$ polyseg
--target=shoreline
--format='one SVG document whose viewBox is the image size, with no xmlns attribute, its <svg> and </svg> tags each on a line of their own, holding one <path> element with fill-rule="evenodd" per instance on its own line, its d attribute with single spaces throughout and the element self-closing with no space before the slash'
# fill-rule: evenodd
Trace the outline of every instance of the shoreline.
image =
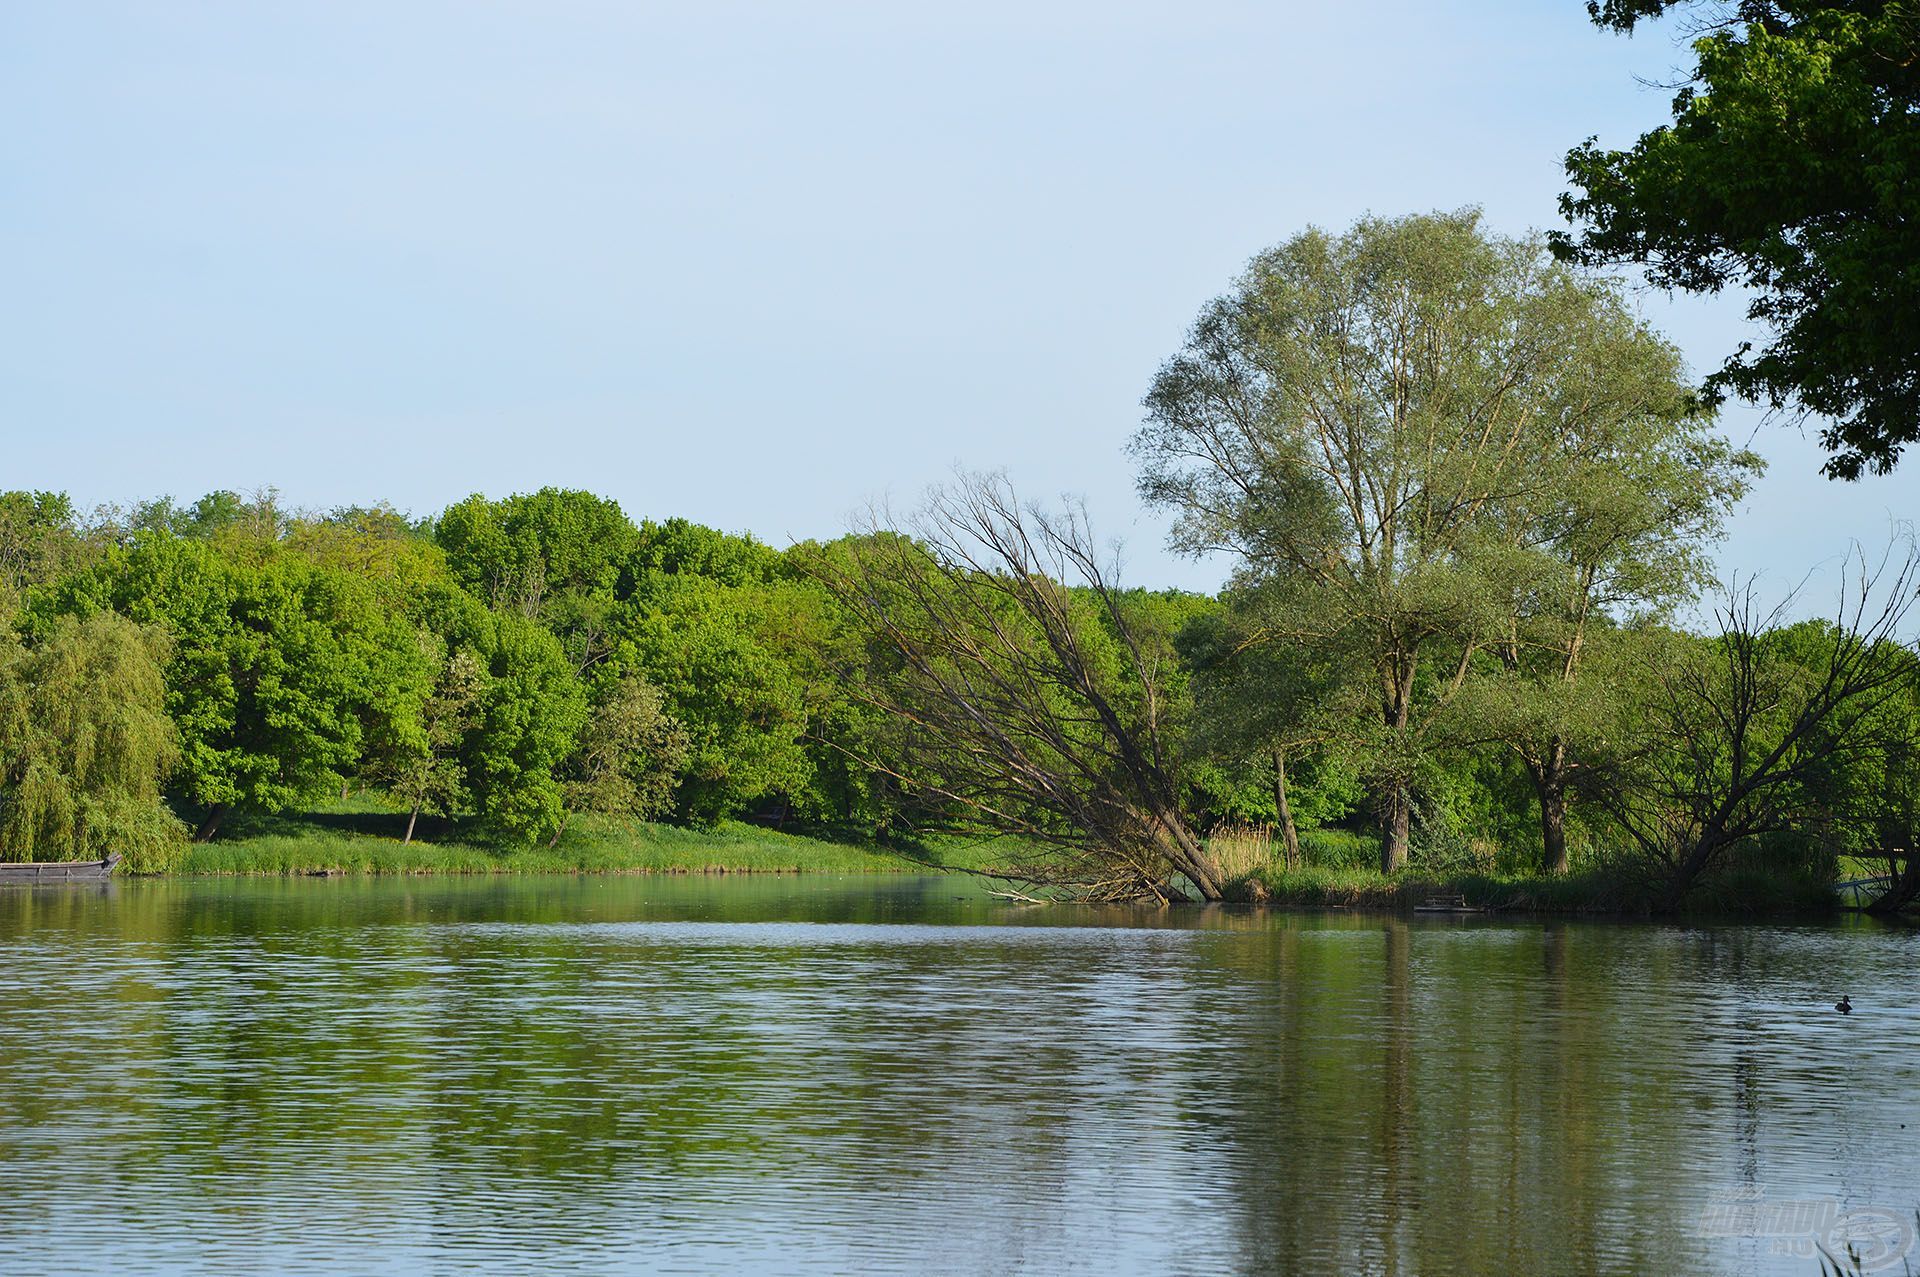
<svg viewBox="0 0 1920 1277">
<path fill-rule="evenodd" d="M 304 811 L 237 822 L 212 842 L 190 845 L 166 868 L 122 875 L 143 880 L 209 878 L 377 878 L 571 876 L 784 877 L 992 872 L 1004 866 L 1017 848 L 1007 840 L 926 831 L 889 838 L 819 827 L 776 828 L 736 821 L 700 828 L 582 816 L 552 846 L 505 843 L 482 826 L 459 821 L 429 821 L 410 844 L 400 841 L 407 817 L 364 793 Z M 1360 835 L 1318 829 L 1302 841 L 1319 854 L 1346 864 L 1285 867 L 1242 861 L 1229 884 L 1226 905 L 1276 910 L 1359 911 L 1415 918 L 1576 918 L 1626 920 L 1829 920 L 1849 912 L 1829 884 L 1750 871 L 1729 873 L 1703 884 L 1681 908 L 1664 908 L 1655 884 L 1594 868 L 1556 877 L 1475 870 L 1423 872 L 1415 867 L 1391 878 L 1353 861 Z M 1418 907 L 1433 898 L 1460 898 L 1461 912 L 1420 913 Z"/>
</svg>

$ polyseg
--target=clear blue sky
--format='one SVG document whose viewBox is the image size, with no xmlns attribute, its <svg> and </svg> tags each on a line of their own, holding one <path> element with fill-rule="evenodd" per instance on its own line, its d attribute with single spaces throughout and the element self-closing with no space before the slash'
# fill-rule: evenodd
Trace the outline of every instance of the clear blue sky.
<svg viewBox="0 0 1920 1277">
<path fill-rule="evenodd" d="M 1125 540 L 1131 581 L 1211 587 L 1223 569 L 1167 556 L 1160 520 L 1140 510 L 1124 448 L 1153 369 L 1251 254 L 1311 223 L 1480 203 L 1498 230 L 1556 225 L 1561 154 L 1590 133 L 1621 143 L 1666 117 L 1667 90 L 1644 87 L 1685 62 L 1668 30 L 1622 39 L 1592 29 L 1578 0 L 1342 5 L 1097 3 L 517 3 L 90 3 L 0 6 L 0 486 L 65 488 L 84 504 L 274 484 L 299 506 L 389 501 L 422 514 L 466 494 L 577 485 L 617 498 L 633 517 L 679 515 L 772 540 L 834 535 L 867 499 L 909 500 L 956 463 L 1006 468 L 1029 495 L 1084 494 L 1102 531 Z M 1893 477 L 1840 486 L 1819 478 L 1814 442 L 1736 409 L 1726 425 L 1773 460 L 1722 555 L 1781 584 L 1920 511 L 1920 454 Z M 1671 303 L 1653 294 L 1646 311 L 1704 368 L 1743 331 L 1737 300 Z"/>
</svg>

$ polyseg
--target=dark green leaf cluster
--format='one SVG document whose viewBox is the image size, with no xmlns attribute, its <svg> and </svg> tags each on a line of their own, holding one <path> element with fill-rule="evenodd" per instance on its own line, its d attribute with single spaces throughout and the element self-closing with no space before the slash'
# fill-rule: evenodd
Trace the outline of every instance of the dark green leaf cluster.
<svg viewBox="0 0 1920 1277">
<path fill-rule="evenodd" d="M 1835 3 L 1751 0 L 1723 8 L 1666 0 L 1609 0 L 1588 6 L 1598 24 L 1624 31 L 1669 11 L 1707 10 L 1713 17 L 1692 43 L 1696 64 L 1672 103 L 1672 120 L 1621 151 L 1589 141 L 1570 152 L 1565 165 L 1575 190 L 1562 197 L 1562 209 L 1579 230 L 1553 236 L 1555 251 L 1572 262 L 1639 264 L 1655 286 L 1708 294 L 1732 286 L 1750 291 L 1749 315 L 1772 333 L 1766 345 L 1743 344 L 1707 379 L 1706 390 L 1823 415 L 1829 474 L 1845 478 L 1892 469 L 1905 446 L 1920 438 L 1920 11 L 1905 0 Z"/>
</svg>

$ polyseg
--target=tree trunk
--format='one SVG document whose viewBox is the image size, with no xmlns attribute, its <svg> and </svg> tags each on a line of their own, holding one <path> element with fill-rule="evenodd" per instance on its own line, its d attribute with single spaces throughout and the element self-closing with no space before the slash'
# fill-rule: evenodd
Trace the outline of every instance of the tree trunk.
<svg viewBox="0 0 1920 1277">
<path fill-rule="evenodd" d="M 418 804 L 414 804 L 410 812 L 403 840 L 403 846 L 409 845 L 413 836 L 420 808 Z"/>
<path fill-rule="evenodd" d="M 548 850 L 552 850 L 558 843 L 567 825 L 569 817 L 563 813 L 562 818 L 546 845 Z"/>
<path fill-rule="evenodd" d="M 1668 907 L 1677 907 L 1691 890 L 1696 881 L 1714 861 L 1740 840 L 1736 837 L 1729 837 L 1716 820 L 1708 823 L 1694 842 L 1676 862 L 1669 876 L 1667 900 Z"/>
<path fill-rule="evenodd" d="M 1537 762 L 1528 759 L 1528 769 L 1539 801 L 1543 843 L 1542 872 L 1551 875 L 1566 874 L 1570 868 L 1565 829 L 1567 806 L 1566 785 L 1567 755 L 1564 743 L 1555 738 L 1543 759 Z"/>
<path fill-rule="evenodd" d="M 1385 807 L 1381 816 L 1381 871 L 1390 876 L 1407 866 L 1409 856 L 1411 803 L 1411 794 L 1404 785 L 1395 783 L 1387 796 Z"/>
<path fill-rule="evenodd" d="M 192 836 L 192 842 L 203 843 L 210 841 L 215 835 L 227 810 L 227 805 L 223 803 L 215 803 L 210 806 L 206 816 Z"/>
<path fill-rule="evenodd" d="M 1563 783 L 1557 783 L 1542 794 L 1543 872 L 1550 875 L 1564 875 L 1569 871 L 1570 865 L 1565 832 L 1566 800 Z"/>
<path fill-rule="evenodd" d="M 350 795 L 350 781 L 343 780 L 340 787 L 339 800 L 343 803 L 349 799 Z"/>
<path fill-rule="evenodd" d="M 1274 790 L 1277 811 L 1283 842 L 1285 868 L 1290 871 L 1298 867 L 1300 859 L 1299 839 L 1288 793 L 1284 751 L 1276 748 L 1273 752 Z"/>
<path fill-rule="evenodd" d="M 1887 890 L 1868 907 L 1866 912 L 1880 916 L 1893 916 L 1920 897 L 1920 849 L 1909 845 L 1904 871 L 1894 877 Z"/>
<path fill-rule="evenodd" d="M 1157 825 L 1162 853 L 1173 868 L 1187 877 L 1205 901 L 1213 902 L 1225 899 L 1225 883 L 1213 858 L 1176 813 L 1152 808 L 1147 814 L 1152 825 Z"/>
<path fill-rule="evenodd" d="M 1383 873 L 1391 875 L 1406 867 L 1409 859 L 1412 794 L 1403 775 L 1404 749 L 1396 749 L 1395 774 L 1387 780 L 1387 793 L 1380 795 L 1381 843 L 1381 865 Z M 1412 693 L 1417 661 L 1411 653 L 1395 653 L 1383 673 L 1382 708 L 1384 725 L 1398 738 L 1397 745 L 1404 746 L 1410 723 Z"/>
</svg>

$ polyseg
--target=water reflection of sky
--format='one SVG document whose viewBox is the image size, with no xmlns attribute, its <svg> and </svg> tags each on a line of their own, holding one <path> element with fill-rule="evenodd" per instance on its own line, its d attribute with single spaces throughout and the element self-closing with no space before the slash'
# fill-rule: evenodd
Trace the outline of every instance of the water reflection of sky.
<svg viewBox="0 0 1920 1277">
<path fill-rule="evenodd" d="M 1831 1221 L 1920 1205 L 1915 935 L 1870 928 L 1704 928 L 1427 922 L 1333 915 L 1015 909 L 933 880 L 803 882 L 569 879 L 500 883 L 128 883 L 109 893 L 0 895 L 0 939 L 10 960 L 0 1010 L 0 1271 L 948 1271 L 1812 1272 L 1800 1236 L 1729 1236 L 1727 1201 L 1804 1207 L 1764 1219 Z M 1862 1011 L 1842 1019 L 1828 1005 L 1844 990 Z"/>
</svg>

